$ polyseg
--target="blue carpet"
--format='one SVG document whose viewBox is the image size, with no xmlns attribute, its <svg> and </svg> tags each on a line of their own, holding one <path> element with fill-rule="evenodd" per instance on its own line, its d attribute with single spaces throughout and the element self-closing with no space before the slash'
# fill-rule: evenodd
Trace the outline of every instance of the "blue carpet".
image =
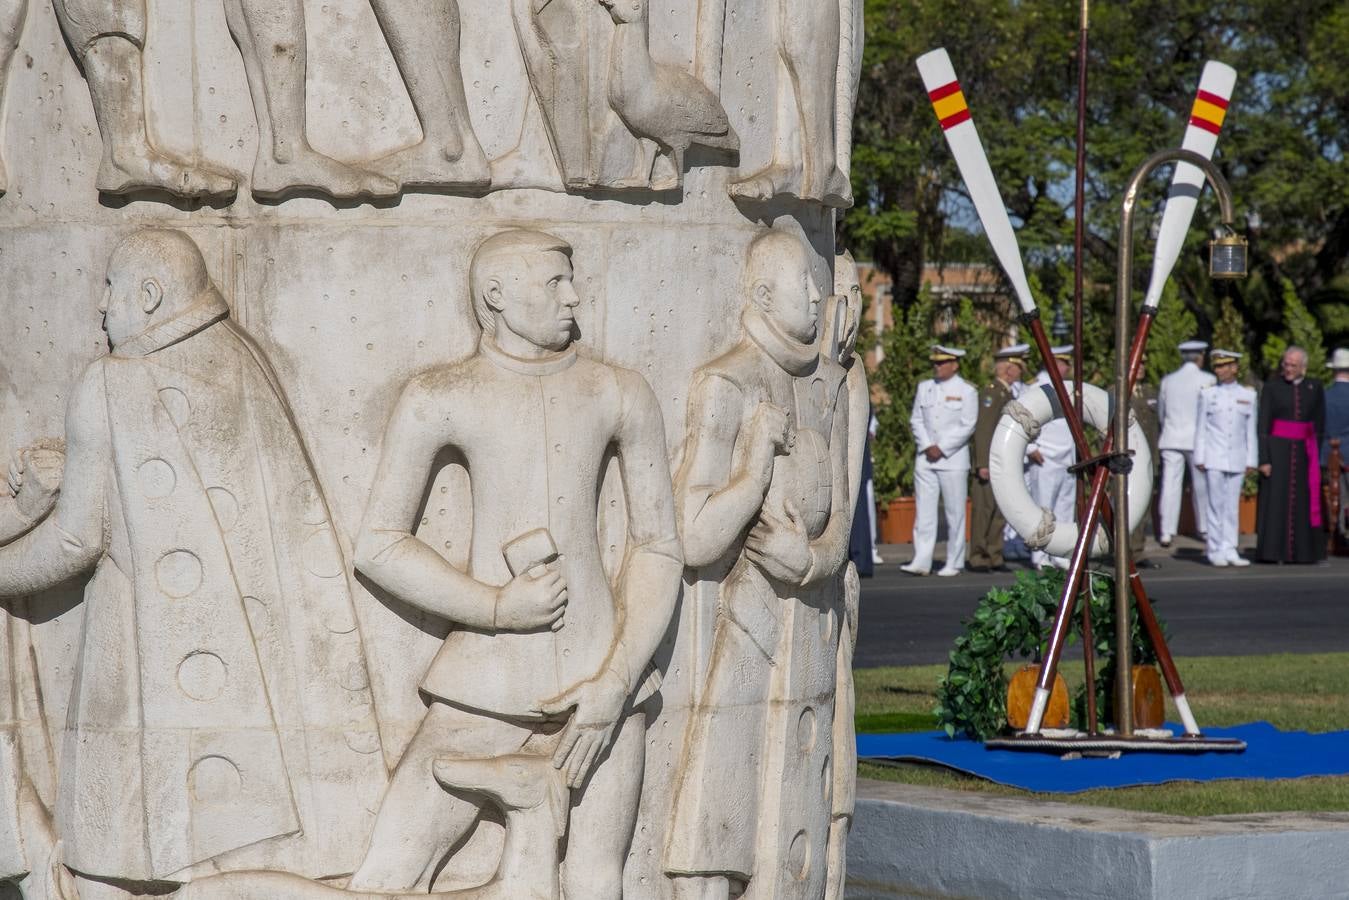
<svg viewBox="0 0 1349 900">
<path fill-rule="evenodd" d="M 1205 736 L 1238 738 L 1248 743 L 1245 753 L 1207 753 L 1188 755 L 1131 752 L 1116 759 L 1086 758 L 1066 761 L 1051 753 L 985 749 L 981 743 L 964 738 L 948 739 L 943 732 L 900 734 L 861 734 L 857 735 L 858 758 L 916 761 L 934 763 L 1008 786 L 1039 792 L 1071 793 L 1095 789 L 1160 784 L 1173 781 L 1212 781 L 1226 779 L 1280 779 L 1313 776 L 1349 775 L 1349 731 L 1320 734 L 1280 731 L 1265 721 L 1226 728 L 1205 729 Z"/>
</svg>

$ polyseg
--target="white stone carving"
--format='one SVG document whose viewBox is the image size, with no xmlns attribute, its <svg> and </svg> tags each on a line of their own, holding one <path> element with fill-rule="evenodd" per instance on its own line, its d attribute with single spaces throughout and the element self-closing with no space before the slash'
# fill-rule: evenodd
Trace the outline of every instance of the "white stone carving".
<svg viewBox="0 0 1349 900">
<path fill-rule="evenodd" d="M 115 195 L 156 190 L 187 198 L 229 196 L 237 190 L 236 178 L 212 166 L 182 158 L 155 145 L 150 136 L 144 73 L 144 49 L 147 31 L 146 0 L 52 0 L 66 40 L 77 55 L 87 81 L 103 143 L 102 159 L 97 178 L 98 191 Z"/>
<path fill-rule="evenodd" d="M 714 761 L 726 786 L 756 799 L 726 847 L 750 852 L 740 877 L 750 899 L 835 896 L 851 808 L 847 679 L 857 592 L 841 564 L 865 412 L 850 305 L 819 298 L 835 267 L 837 297 L 850 294 L 845 261 L 833 261 L 834 210 L 784 193 L 755 206 L 730 198 L 735 134 L 745 172 L 771 160 L 781 71 L 773 0 L 605 6 L 596 0 L 325 0 L 162 2 L 82 0 L 24 4 L 0 0 L 0 47 L 13 46 L 4 104 L 9 190 L 0 197 L 0 272 L 8 297 L 0 350 L 0 598 L 0 895 L 36 900 L 313 900 L 438 895 L 466 898 L 671 897 L 737 888 L 699 870 L 671 878 L 669 848 L 703 846 L 696 803 L 717 801 L 696 775 Z M 727 616 L 757 596 L 782 618 L 749 622 L 778 665 L 747 653 L 744 709 L 726 707 Z M 765 400 L 706 426 L 708 385 L 731 379 Z M 756 432 L 754 486 L 729 518 L 712 470 L 741 471 Z M 717 757 L 716 727 L 739 721 L 758 736 Z M 288 171 L 252 181 L 246 173 L 275 162 L 278 134 Z M 703 557 L 684 565 L 680 527 Z"/>
<path fill-rule="evenodd" d="M 834 778 L 833 713 L 840 626 L 845 627 L 839 576 L 851 524 L 847 444 L 849 407 L 844 368 L 818 351 L 819 296 L 806 249 L 794 235 L 772 230 L 755 238 L 748 250 L 743 282 L 745 338 L 728 353 L 698 370 L 691 390 L 687 441 L 676 487 L 688 564 L 718 573 L 721 595 L 708 673 L 685 736 L 684 755 L 665 852 L 665 866 L 679 898 L 727 898 L 740 885 L 748 885 L 754 896 L 816 898 L 824 896 Z M 755 766 L 726 766 L 737 754 L 755 760 Z"/>
<path fill-rule="evenodd" d="M 21 36 L 28 11 L 28 0 L 3 0 L 0 4 L 0 104 L 3 103 L 10 66 Z M 4 159 L 0 155 L 0 194 L 8 190 L 8 174 Z"/>
<path fill-rule="evenodd" d="M 738 151 L 739 139 L 729 125 L 727 114 L 714 94 L 692 75 L 676 67 L 655 63 L 650 54 L 648 0 L 598 0 L 609 11 L 615 23 L 608 91 L 611 105 L 633 134 L 652 140 L 659 147 L 668 171 L 653 179 L 649 168 L 638 175 L 637 184 L 657 190 L 669 190 L 682 185 L 685 152 L 695 145 L 723 151 Z"/>
<path fill-rule="evenodd" d="M 54 813 L 66 865 L 82 878 L 135 883 L 183 881 L 218 868 L 277 868 L 318 877 L 349 871 L 362 848 L 371 806 L 387 778 L 344 564 L 313 469 L 270 365 L 247 333 L 233 323 L 195 245 L 179 232 L 147 230 L 124 239 L 109 262 L 102 312 L 112 353 L 95 361 L 78 380 L 67 411 L 67 456 L 54 510 L 34 528 L 0 549 L 0 596 L 13 597 L 43 590 L 91 569 L 95 572 L 84 593 L 86 631 L 78 660 Z M 32 453 L 15 504 L 40 478 Z"/>
<path fill-rule="evenodd" d="M 767 165 L 743 175 L 730 185 L 731 196 L 748 201 L 764 201 L 783 195 L 840 207 L 852 205 L 847 173 L 839 168 L 839 128 L 852 122 L 839 115 L 840 103 L 855 96 L 855 89 L 843 89 L 852 84 L 856 50 L 861 45 L 856 36 L 855 8 L 860 0 L 776 0 L 771 4 L 776 21 L 770 30 L 776 35 L 776 99 L 772 102 L 773 156 Z M 848 35 L 846 65 L 840 63 L 840 36 L 845 30 Z"/>
</svg>

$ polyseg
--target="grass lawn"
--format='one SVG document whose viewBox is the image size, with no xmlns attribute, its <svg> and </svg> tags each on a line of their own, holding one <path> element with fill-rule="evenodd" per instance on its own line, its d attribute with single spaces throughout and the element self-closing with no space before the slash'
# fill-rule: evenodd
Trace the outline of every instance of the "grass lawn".
<svg viewBox="0 0 1349 900">
<path fill-rule="evenodd" d="M 1349 653 L 1190 658 L 1177 660 L 1190 702 L 1201 726 L 1225 726 L 1263 719 L 1284 730 L 1329 731 L 1349 728 Z M 933 766 L 863 762 L 859 764 L 859 776 L 936 787 L 1193 816 L 1285 811 L 1349 811 L 1349 777 L 1264 781 L 1226 781 L 1091 791 L 1075 794 L 1038 794 L 1009 788 Z M 931 712 L 935 705 L 937 681 L 945 674 L 946 666 L 924 666 L 856 670 L 857 726 L 859 732 L 926 731 L 938 727 Z M 1082 665 L 1069 662 L 1062 669 L 1071 694 L 1082 680 Z M 1175 711 L 1168 700 L 1168 720 L 1176 721 Z"/>
</svg>

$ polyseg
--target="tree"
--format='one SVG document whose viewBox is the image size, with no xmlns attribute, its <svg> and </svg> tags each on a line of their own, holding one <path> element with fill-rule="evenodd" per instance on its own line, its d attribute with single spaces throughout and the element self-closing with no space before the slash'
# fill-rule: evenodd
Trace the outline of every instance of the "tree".
<svg viewBox="0 0 1349 900">
<path fill-rule="evenodd" d="M 1349 7 L 1341 0 L 1247 0 L 1222 4 L 1185 0 L 1093 5 L 1089 81 L 1087 220 L 1088 343 L 1110 347 L 1120 200 L 1127 178 L 1149 152 L 1179 143 L 1204 59 L 1220 59 L 1236 67 L 1240 78 L 1214 160 L 1234 187 L 1239 228 L 1251 236 L 1251 279 L 1224 293 L 1248 324 L 1251 348 L 1283 330 L 1285 277 L 1328 339 L 1349 340 L 1349 170 L 1343 155 L 1349 144 L 1349 79 L 1343 78 L 1343 61 L 1349 58 Z M 1073 242 L 1071 175 L 1075 134 L 1075 47 L 1078 5 L 1044 0 L 930 0 L 866 0 L 867 45 L 856 120 L 853 180 L 858 203 L 840 222 L 844 236 L 894 278 L 894 300 L 902 308 L 916 302 L 924 261 L 943 261 L 948 250 L 969 256 L 967 234 L 978 227 L 914 67 L 915 57 L 939 45 L 948 48 L 1015 226 L 1030 272 L 1041 276 L 1049 300 L 1063 297 L 1061 268 Z M 1218 206 L 1206 189 L 1172 282 L 1201 335 L 1212 332 L 1223 306 L 1205 271 L 1205 241 L 1218 225 Z M 1151 264 L 1147 230 L 1164 205 L 1169 168 L 1163 167 L 1140 193 L 1134 290 L 1142 290 Z M 986 247 L 977 261 L 994 262 Z"/>
<path fill-rule="evenodd" d="M 881 344 L 883 357 L 875 373 L 875 380 L 885 395 L 875 409 L 878 426 L 877 436 L 873 444 L 874 481 L 878 497 L 885 499 L 911 494 L 913 489 L 913 468 L 917 450 L 909 423 L 912 402 L 919 382 L 928 377 L 927 359 L 933 342 L 933 323 L 936 307 L 930 291 L 922 290 L 917 301 L 904 310 L 897 309 L 894 326 L 883 334 Z"/>
<path fill-rule="evenodd" d="M 1181 355 L 1178 346 L 1180 342 L 1197 338 L 1198 326 L 1195 316 L 1179 302 L 1174 284 L 1168 284 L 1163 293 L 1159 306 L 1159 312 L 1152 325 L 1145 367 L 1145 379 L 1155 384 L 1166 374 L 1177 369 L 1181 363 Z"/>
<path fill-rule="evenodd" d="M 1307 372 L 1311 377 L 1320 378 L 1324 368 L 1327 356 L 1321 330 L 1315 318 L 1298 296 L 1291 281 L 1285 278 L 1283 282 L 1283 302 L 1285 330 L 1268 335 L 1262 347 L 1262 357 L 1267 371 L 1276 370 L 1284 352 L 1291 345 L 1301 346 L 1307 352 Z"/>
</svg>

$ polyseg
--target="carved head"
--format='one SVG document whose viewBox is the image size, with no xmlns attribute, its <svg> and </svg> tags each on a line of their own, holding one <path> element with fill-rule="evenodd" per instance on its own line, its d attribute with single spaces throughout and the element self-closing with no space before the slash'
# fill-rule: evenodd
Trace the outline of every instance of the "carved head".
<svg viewBox="0 0 1349 900">
<path fill-rule="evenodd" d="M 213 289 L 201 252 L 195 243 L 182 232 L 164 229 L 145 229 L 122 240 L 114 250 L 108 264 L 105 290 L 98 308 L 104 318 L 104 328 L 114 348 L 144 332 L 157 323 L 171 318 L 193 305 L 204 292 Z"/>
<path fill-rule="evenodd" d="M 647 12 L 648 0 L 598 0 L 601 6 L 605 7 L 615 24 L 619 25 L 645 22 L 647 18 Z"/>
<path fill-rule="evenodd" d="M 483 242 L 476 251 L 470 269 L 470 285 L 475 313 L 485 334 L 494 336 L 498 344 L 513 343 L 515 337 L 542 350 L 559 351 L 565 349 L 575 337 L 576 324 L 573 310 L 581 302 L 573 286 L 572 247 L 560 238 L 538 231 L 516 230 L 494 235 Z"/>
<path fill-rule="evenodd" d="M 809 253 L 800 238 L 783 231 L 768 230 L 756 237 L 749 246 L 743 286 L 753 304 L 788 336 L 801 343 L 815 343 L 818 331 L 821 293 L 812 274 Z"/>
</svg>

